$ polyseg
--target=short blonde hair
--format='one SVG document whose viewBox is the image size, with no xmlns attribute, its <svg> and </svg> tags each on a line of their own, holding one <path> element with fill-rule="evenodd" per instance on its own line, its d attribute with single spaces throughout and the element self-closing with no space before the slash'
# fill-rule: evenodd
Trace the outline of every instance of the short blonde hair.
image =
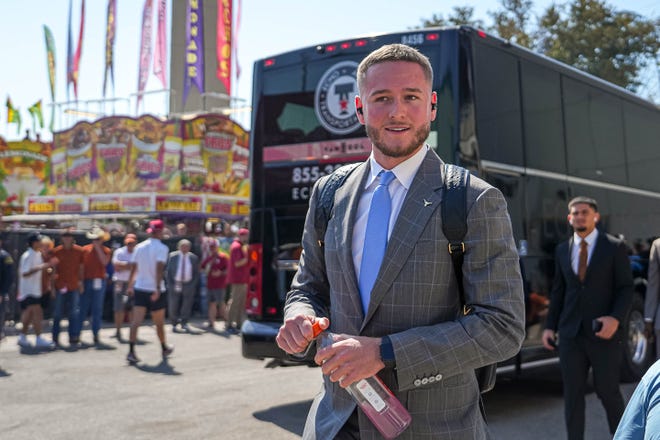
<svg viewBox="0 0 660 440">
<path fill-rule="evenodd" d="M 428 58 L 423 54 L 413 47 L 402 44 L 389 44 L 381 47 L 372 52 L 364 58 L 358 66 L 357 77 L 358 91 L 362 95 L 362 89 L 367 72 L 369 68 L 377 64 L 385 62 L 391 62 L 402 61 L 416 63 L 421 67 L 428 82 L 432 87 L 433 81 L 433 72 L 431 64 Z"/>
</svg>

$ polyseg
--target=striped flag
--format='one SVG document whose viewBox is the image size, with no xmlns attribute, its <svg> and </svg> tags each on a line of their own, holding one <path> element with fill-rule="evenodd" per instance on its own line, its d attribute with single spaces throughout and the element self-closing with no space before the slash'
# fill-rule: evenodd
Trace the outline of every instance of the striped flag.
<svg viewBox="0 0 660 440">
<path fill-rule="evenodd" d="M 67 55 L 67 78 L 66 82 L 67 96 L 67 102 L 69 99 L 69 94 L 70 86 L 74 81 L 74 73 L 73 54 L 72 31 L 72 0 L 70 0 L 69 6 L 68 23 Z"/>
<path fill-rule="evenodd" d="M 51 31 L 48 27 L 44 25 L 44 32 L 47 56 L 47 63 L 50 86 L 51 103 L 55 101 L 55 76 L 56 70 L 55 49 L 55 45 L 53 36 Z M 51 112 L 51 120 L 49 128 L 52 133 L 54 126 L 54 107 Z"/>
<path fill-rule="evenodd" d="M 42 100 L 40 100 L 28 108 L 28 113 L 29 112 L 32 118 L 33 124 L 33 132 L 37 133 L 36 132 L 36 121 L 40 122 L 39 123 L 39 127 L 43 129 L 44 125 L 42 110 Z"/>
<path fill-rule="evenodd" d="M 108 0 L 106 32 L 105 51 L 105 65 L 103 85 L 103 96 L 105 99 L 108 74 L 109 71 L 114 92 L 114 74 L 113 69 L 114 47 L 116 31 L 116 0 Z"/>
<path fill-rule="evenodd" d="M 142 30 L 140 48 L 139 73 L 138 80 L 138 91 L 136 107 L 136 113 L 142 99 L 142 94 L 146 86 L 150 70 L 152 45 L 151 38 L 152 32 L 153 4 L 153 0 L 145 0 L 143 11 Z"/>
<path fill-rule="evenodd" d="M 216 75 L 219 81 L 224 85 L 227 95 L 231 95 L 231 76 L 232 54 L 232 0 L 218 0 L 217 19 L 216 50 L 217 66 L 216 71 Z"/>
<path fill-rule="evenodd" d="M 7 123 L 17 123 L 17 133 L 20 133 L 22 122 L 21 123 L 20 111 L 14 107 L 9 97 L 7 97 L 6 105 L 7 109 Z"/>
<path fill-rule="evenodd" d="M 166 15 L 166 0 L 158 0 L 158 18 L 153 67 L 153 74 L 159 79 L 163 86 L 163 88 L 167 88 L 166 67 L 167 58 Z"/>
<path fill-rule="evenodd" d="M 72 79 L 74 90 L 74 94 L 76 101 L 78 98 L 78 83 L 80 63 L 81 56 L 82 52 L 82 48 L 84 29 L 85 7 L 85 0 L 82 0 L 79 33 L 77 45 L 75 54 L 73 58 L 73 70 Z"/>
</svg>

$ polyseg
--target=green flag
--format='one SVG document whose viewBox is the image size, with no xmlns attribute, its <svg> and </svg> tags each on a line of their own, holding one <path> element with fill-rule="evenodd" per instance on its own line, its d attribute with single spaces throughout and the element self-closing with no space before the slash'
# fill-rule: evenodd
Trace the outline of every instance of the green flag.
<svg viewBox="0 0 660 440">
<path fill-rule="evenodd" d="M 43 129 L 44 125 L 42 110 L 42 101 L 40 100 L 27 109 L 32 117 L 33 123 L 33 132 L 37 133 L 36 132 L 36 125 L 35 121 L 38 120 L 40 128 Z"/>
</svg>

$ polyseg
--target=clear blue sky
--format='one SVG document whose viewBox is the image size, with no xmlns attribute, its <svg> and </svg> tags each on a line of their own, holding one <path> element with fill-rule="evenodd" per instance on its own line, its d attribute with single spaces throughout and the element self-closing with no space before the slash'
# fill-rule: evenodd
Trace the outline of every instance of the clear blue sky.
<svg viewBox="0 0 660 440">
<path fill-rule="evenodd" d="M 306 0 L 242 0 L 241 20 L 238 38 L 238 55 L 242 73 L 232 95 L 250 101 L 252 66 L 255 60 L 296 48 L 365 34 L 398 31 L 421 25 L 422 18 L 429 18 L 434 14 L 450 15 L 453 6 L 464 2 L 429 0 L 336 0 L 332 1 Z M 66 48 L 67 42 L 68 0 L 0 0 L 2 10 L 0 17 L 0 135 L 9 141 L 22 138 L 25 128 L 31 128 L 32 124 L 27 108 L 39 100 L 43 100 L 46 125 L 50 119 L 50 95 L 47 72 L 43 25 L 48 25 L 54 34 L 56 49 L 56 101 L 66 101 Z M 137 91 L 139 46 L 141 27 L 143 0 L 117 0 L 117 33 L 115 47 L 115 98 L 128 98 Z M 106 0 L 87 0 L 85 30 L 79 78 L 79 101 L 101 99 L 104 68 Z M 608 0 L 617 9 L 628 9 L 648 17 L 660 15 L 660 5 L 657 0 Z M 5 102 L 8 94 L 22 112 L 23 132 L 17 136 L 15 125 L 7 126 Z M 497 0 L 472 1 L 476 17 L 490 23 L 487 13 L 498 8 Z M 81 0 L 74 0 L 72 25 L 74 50 L 77 42 Z M 146 108 L 162 113 L 165 97 L 154 96 L 146 99 Z M 151 73 L 146 90 L 161 90 L 160 82 Z M 535 10 L 537 14 L 552 1 L 535 0 Z M 42 137 L 48 141 L 52 136 L 45 130 Z M 171 2 L 184 0 L 168 0 L 168 14 L 171 14 Z M 134 102 L 129 109 L 134 113 Z M 110 87 L 108 96 L 114 96 Z M 152 26 L 156 28 L 156 15 Z"/>
</svg>

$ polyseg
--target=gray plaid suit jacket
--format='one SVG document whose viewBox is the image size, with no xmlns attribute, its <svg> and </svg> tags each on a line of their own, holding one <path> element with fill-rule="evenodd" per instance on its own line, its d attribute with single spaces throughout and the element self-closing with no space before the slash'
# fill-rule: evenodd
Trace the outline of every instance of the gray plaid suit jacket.
<svg viewBox="0 0 660 440">
<path fill-rule="evenodd" d="M 466 250 L 463 268 L 466 300 L 475 310 L 467 316 L 461 316 L 457 284 L 442 227 L 440 209 L 443 181 L 441 161 L 434 151 L 429 150 L 406 196 L 391 235 L 366 316 L 362 312 L 357 281 L 352 258 L 352 233 L 358 203 L 369 169 L 368 161 L 358 167 L 336 192 L 333 213 L 327 228 L 324 247 L 319 246 L 314 223 L 321 179 L 313 189 L 303 236 L 303 250 L 299 267 L 286 301 L 285 319 L 300 314 L 329 317 L 331 332 L 375 337 L 390 336 L 395 353 L 396 369 L 384 369 L 378 374 L 412 414 L 412 424 L 400 437 L 407 439 L 433 438 L 480 439 L 489 437 L 478 403 L 480 396 L 474 373 L 475 368 L 510 358 L 518 352 L 524 337 L 524 302 L 518 255 L 515 246 L 505 200 L 499 190 L 472 175 L 468 192 L 468 232 L 465 238 Z M 357 406 L 347 392 L 324 376 L 323 388 L 313 401 L 302 438 L 324 440 L 333 438 Z M 359 412 L 361 439 L 379 439 L 380 435 L 363 413 Z"/>
</svg>

